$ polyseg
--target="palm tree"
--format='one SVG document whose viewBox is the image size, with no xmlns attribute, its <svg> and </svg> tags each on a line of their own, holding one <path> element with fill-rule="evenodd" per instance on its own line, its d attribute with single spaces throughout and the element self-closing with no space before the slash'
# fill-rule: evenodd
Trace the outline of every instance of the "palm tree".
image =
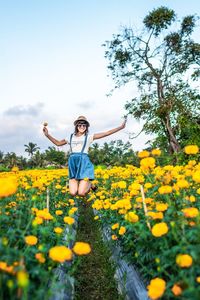
<svg viewBox="0 0 200 300">
<path fill-rule="evenodd" d="M 23 145 L 25 146 L 25 152 L 28 152 L 28 154 L 32 159 L 32 157 L 34 153 L 35 152 L 39 149 L 41 148 L 39 147 L 38 147 L 36 143 L 29 142 L 27 146 L 27 144 Z"/>
</svg>

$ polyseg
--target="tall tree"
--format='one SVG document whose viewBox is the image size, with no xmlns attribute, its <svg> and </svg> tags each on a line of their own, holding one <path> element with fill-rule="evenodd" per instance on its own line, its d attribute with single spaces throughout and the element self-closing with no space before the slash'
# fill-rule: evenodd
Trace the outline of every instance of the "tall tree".
<svg viewBox="0 0 200 300">
<path fill-rule="evenodd" d="M 167 146 L 171 153 L 179 151 L 183 144 L 189 141 L 192 133 L 195 134 L 199 127 L 200 96 L 195 85 L 200 76 L 199 62 L 200 64 L 200 44 L 196 42 L 192 39 L 193 32 L 196 26 L 197 17 L 190 15 L 183 18 L 179 25 L 177 25 L 178 20 L 174 11 L 166 7 L 160 7 L 150 12 L 143 20 L 144 28 L 140 34 L 132 28 L 124 27 L 119 34 L 113 35 L 113 39 L 103 44 L 106 48 L 105 56 L 109 62 L 108 68 L 111 72 L 116 88 L 120 87 L 135 80 L 138 86 L 139 96 L 131 99 L 125 106 L 126 110 L 137 119 L 144 119 L 144 132 L 156 134 L 158 142 L 163 146 Z"/>
<path fill-rule="evenodd" d="M 33 154 L 39 149 L 41 148 L 39 147 L 38 147 L 36 143 L 29 142 L 29 143 L 24 145 L 25 147 L 25 152 L 28 152 L 28 154 L 32 159 Z"/>
</svg>

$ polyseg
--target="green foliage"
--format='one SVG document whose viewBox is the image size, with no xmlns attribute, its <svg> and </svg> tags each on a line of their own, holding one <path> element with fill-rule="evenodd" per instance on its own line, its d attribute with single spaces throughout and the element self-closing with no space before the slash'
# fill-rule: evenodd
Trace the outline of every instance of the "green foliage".
<svg viewBox="0 0 200 300">
<path fill-rule="evenodd" d="M 179 24 L 174 11 L 165 7 L 160 7 L 152 11 L 145 17 L 143 22 L 145 26 L 144 30 L 139 34 L 133 28 L 124 27 L 119 34 L 113 35 L 113 39 L 103 44 L 106 48 L 105 56 L 108 60 L 108 66 L 115 84 L 115 88 L 119 88 L 124 85 L 135 80 L 138 87 L 138 96 L 129 100 L 125 106 L 126 111 L 135 118 L 144 120 L 144 132 L 148 134 L 152 133 L 157 136 L 158 144 L 162 138 L 170 153 L 181 151 L 181 146 L 191 142 L 191 136 L 185 133 L 191 130 L 193 133 L 199 130 L 200 95 L 198 88 L 192 81 L 198 81 L 200 77 L 199 65 L 200 61 L 200 44 L 192 40 L 192 34 L 196 27 L 197 17 L 191 15 L 185 16 Z M 197 134 L 192 134 L 192 142 L 198 144 L 199 140 Z M 181 121 L 184 115 L 184 122 Z"/>
<path fill-rule="evenodd" d="M 48 147 L 48 150 L 45 151 L 45 158 L 49 163 L 59 165 L 66 165 L 66 163 L 67 159 L 66 154 L 65 152 L 56 150 L 56 148 L 54 147 Z"/>
<path fill-rule="evenodd" d="M 112 141 L 108 143 L 106 141 L 101 148 L 98 143 L 94 143 L 89 150 L 89 155 L 91 159 L 92 162 L 96 165 L 104 165 L 109 166 L 114 165 L 118 166 L 121 165 L 123 166 L 127 164 L 133 164 L 135 163 L 137 159 L 135 154 L 130 143 L 130 142 L 123 143 L 122 140 L 115 140 L 117 141 Z"/>
</svg>

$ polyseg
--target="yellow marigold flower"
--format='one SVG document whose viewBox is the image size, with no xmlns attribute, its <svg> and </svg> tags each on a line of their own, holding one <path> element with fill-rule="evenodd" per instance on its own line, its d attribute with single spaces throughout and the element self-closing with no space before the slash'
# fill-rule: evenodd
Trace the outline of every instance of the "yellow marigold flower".
<svg viewBox="0 0 200 300">
<path fill-rule="evenodd" d="M 43 253 L 37 253 L 36 252 L 35 257 L 40 263 L 44 263 L 46 260 Z"/>
<path fill-rule="evenodd" d="M 26 236 L 25 239 L 26 244 L 31 245 L 36 245 L 38 241 L 38 238 L 37 237 L 33 235 L 28 235 L 30 236 Z"/>
<path fill-rule="evenodd" d="M 172 290 L 173 294 L 176 296 L 178 296 L 182 294 L 182 290 L 180 286 L 178 284 L 174 284 L 174 285 L 171 290 Z"/>
<path fill-rule="evenodd" d="M 199 276 L 197 277 L 196 278 L 196 282 L 200 283 L 200 276 Z"/>
<path fill-rule="evenodd" d="M 144 158 L 149 157 L 150 153 L 148 151 L 144 150 L 139 152 L 138 153 L 138 157 L 140 158 Z"/>
<path fill-rule="evenodd" d="M 7 197 L 12 195 L 16 193 L 18 185 L 16 178 L 11 177 L 9 178 L 1 178 L 0 183 L 0 198 Z"/>
<path fill-rule="evenodd" d="M 167 210 L 168 208 L 168 204 L 162 203 L 156 203 L 156 210 L 162 212 Z"/>
<path fill-rule="evenodd" d="M 18 173 L 19 169 L 17 166 L 13 166 L 13 169 L 12 167 L 11 171 L 16 173 L 17 171 Z"/>
<path fill-rule="evenodd" d="M 147 189 L 151 188 L 153 186 L 152 183 L 148 182 L 146 183 L 145 183 L 144 187 Z"/>
<path fill-rule="evenodd" d="M 191 208 L 186 208 L 182 210 L 184 214 L 185 217 L 189 218 L 193 218 L 198 216 L 199 215 L 199 211 L 198 209 L 194 207 L 189 207 Z"/>
<path fill-rule="evenodd" d="M 122 226 L 119 228 L 119 233 L 118 231 L 119 235 L 124 235 L 126 231 L 126 227 Z"/>
<path fill-rule="evenodd" d="M 195 182 L 200 183 L 200 171 L 195 171 L 197 172 L 193 173 L 192 178 Z"/>
<path fill-rule="evenodd" d="M 138 215 L 131 211 L 130 211 L 125 215 L 125 219 L 130 222 L 132 223 L 136 223 L 139 219 Z"/>
<path fill-rule="evenodd" d="M 172 187 L 168 185 L 165 185 L 161 186 L 158 190 L 159 194 L 168 194 L 172 192 Z"/>
<path fill-rule="evenodd" d="M 165 235 L 168 231 L 168 227 L 166 223 L 164 222 L 160 222 L 162 223 L 158 223 L 153 226 L 151 231 L 152 231 L 153 236 L 158 237 Z"/>
<path fill-rule="evenodd" d="M 176 256 L 176 262 L 180 267 L 185 268 L 183 267 L 187 268 L 191 266 L 193 262 L 193 260 L 191 256 L 187 254 L 180 254 Z"/>
<path fill-rule="evenodd" d="M 60 234 L 64 231 L 63 230 L 61 227 L 55 227 L 54 230 L 55 233 Z"/>
<path fill-rule="evenodd" d="M 60 184 L 56 184 L 55 187 L 57 189 L 62 189 L 62 186 Z"/>
<path fill-rule="evenodd" d="M 35 226 L 39 225 L 43 223 L 43 219 L 39 217 L 35 217 L 32 222 L 32 225 Z"/>
<path fill-rule="evenodd" d="M 113 224 L 111 228 L 114 230 L 118 228 L 119 228 L 119 223 L 114 223 L 116 224 Z"/>
<path fill-rule="evenodd" d="M 125 189 L 126 187 L 126 182 L 125 181 L 122 181 L 118 182 L 118 187 L 122 189 Z"/>
<path fill-rule="evenodd" d="M 153 149 L 151 152 L 152 155 L 156 156 L 160 156 L 161 154 L 161 150 L 159 149 Z"/>
<path fill-rule="evenodd" d="M 74 224 L 75 221 L 74 218 L 73 218 L 69 216 L 65 216 L 67 217 L 63 217 L 65 218 L 63 219 L 65 223 L 68 223 L 66 224 L 70 225 Z"/>
<path fill-rule="evenodd" d="M 49 213 L 47 209 L 42 209 L 44 210 L 40 210 L 36 211 L 36 216 L 45 220 L 52 220 L 53 218 L 53 216 Z"/>
<path fill-rule="evenodd" d="M 189 186 L 189 182 L 187 180 L 183 179 L 182 180 L 178 180 L 177 183 L 176 183 L 179 188 L 188 188 Z"/>
<path fill-rule="evenodd" d="M 112 240 L 117 240 L 119 238 L 117 236 L 113 234 L 112 237 L 111 235 Z"/>
<path fill-rule="evenodd" d="M 74 207 L 70 209 L 68 213 L 69 215 L 69 216 L 74 214 L 76 212 L 78 208 L 76 207 Z"/>
<path fill-rule="evenodd" d="M 17 273 L 17 277 L 16 275 L 17 279 L 17 282 L 18 286 L 24 288 L 28 286 L 29 282 L 29 277 L 27 272 L 25 271 L 20 271 L 18 272 Z"/>
<path fill-rule="evenodd" d="M 89 244 L 84 242 L 76 242 L 73 248 L 73 252 L 78 255 L 86 255 L 90 253 L 91 252 L 91 248 Z"/>
<path fill-rule="evenodd" d="M 149 299 L 155 300 L 159 299 L 164 294 L 166 287 L 166 283 L 163 279 L 156 277 L 158 278 L 153 279 L 150 281 L 150 285 L 147 286 L 148 292 L 148 296 L 151 298 Z"/>
<path fill-rule="evenodd" d="M 163 217 L 164 217 L 162 212 L 158 212 L 148 211 L 147 214 L 149 216 L 153 219 L 155 220 L 158 219 L 163 219 Z"/>
<path fill-rule="evenodd" d="M 57 215 L 62 215 L 63 213 L 63 211 L 61 210 L 56 210 L 55 213 Z"/>
<path fill-rule="evenodd" d="M 49 257 L 54 261 L 62 263 L 65 261 L 69 261 L 72 260 L 72 251 L 68 248 L 65 246 L 54 246 L 56 247 L 52 247 L 49 251 Z"/>
<path fill-rule="evenodd" d="M 141 169 L 142 168 L 146 169 L 150 168 L 154 168 L 155 166 L 155 159 L 152 157 L 146 157 L 148 158 L 143 158 L 140 162 Z"/>
<path fill-rule="evenodd" d="M 99 216 L 97 214 L 94 218 L 94 220 L 98 220 L 99 218 Z"/>
<path fill-rule="evenodd" d="M 199 147 L 196 145 L 189 145 L 184 148 L 184 152 L 187 154 L 197 154 L 199 151 Z"/>
</svg>

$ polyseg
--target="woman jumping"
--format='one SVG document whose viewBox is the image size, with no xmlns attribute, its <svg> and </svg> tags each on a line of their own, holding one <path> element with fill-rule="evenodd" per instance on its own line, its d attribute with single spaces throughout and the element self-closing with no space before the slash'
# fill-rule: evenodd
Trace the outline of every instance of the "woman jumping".
<svg viewBox="0 0 200 300">
<path fill-rule="evenodd" d="M 89 147 L 93 141 L 110 135 L 115 133 L 125 128 L 126 124 L 126 118 L 124 121 L 119 127 L 109 130 L 105 132 L 90 135 L 88 131 L 90 124 L 87 119 L 83 116 L 79 116 L 74 122 L 75 130 L 71 135 L 69 139 L 64 139 L 59 141 L 50 135 L 46 126 L 44 126 L 43 131 L 46 137 L 53 143 L 57 146 L 61 146 L 69 144 L 70 148 L 70 154 L 68 162 L 69 178 L 69 191 L 72 196 L 78 195 L 84 197 L 90 190 L 95 188 L 91 183 L 92 180 L 94 180 L 94 167 L 90 160 L 88 155 L 88 151 Z"/>
</svg>

